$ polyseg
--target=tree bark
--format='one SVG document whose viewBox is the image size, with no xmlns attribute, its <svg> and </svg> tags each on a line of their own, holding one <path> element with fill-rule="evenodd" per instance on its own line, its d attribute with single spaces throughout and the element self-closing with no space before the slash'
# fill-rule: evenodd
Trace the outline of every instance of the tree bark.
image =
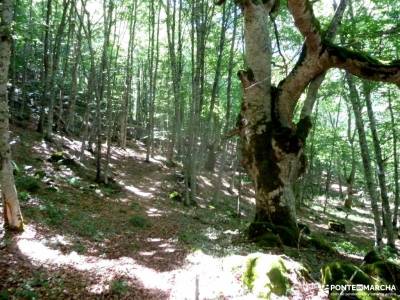
<svg viewBox="0 0 400 300">
<path fill-rule="evenodd" d="M 352 105 L 355 118 L 355 121 L 358 134 L 362 160 L 364 171 L 365 184 L 370 198 L 372 212 L 373 214 L 375 229 L 375 246 L 381 246 L 382 242 L 382 227 L 381 223 L 379 210 L 378 205 L 378 196 L 376 191 L 376 187 L 374 181 L 373 173 L 371 165 L 371 159 L 365 131 L 361 113 L 361 109 L 359 95 L 357 90 L 353 79 L 349 73 L 346 73 L 346 80 L 349 87 L 350 94 L 349 98 Z"/>
<path fill-rule="evenodd" d="M 371 90 L 369 86 L 364 81 L 363 87 L 367 109 L 369 118 L 370 128 L 372 135 L 375 157 L 378 169 L 378 179 L 380 191 L 382 202 L 383 218 L 389 246 L 395 249 L 395 240 L 393 231 L 392 218 L 387 190 L 386 179 L 386 174 L 382 155 L 382 151 L 378 135 L 374 113 L 372 108 L 371 97 Z"/>
<path fill-rule="evenodd" d="M 309 84 L 313 80 L 331 68 L 341 68 L 364 79 L 389 82 L 400 85 L 400 64 L 395 61 L 389 64 L 383 64 L 370 56 L 338 46 L 325 39 L 326 32 L 321 32 L 319 24 L 314 15 L 311 3 L 307 0 L 287 0 L 288 8 L 296 26 L 305 40 L 300 57 L 292 71 L 275 88 L 271 83 L 271 50 L 269 34 L 269 13 L 277 8 L 276 1 L 260 1 L 242 0 L 237 2 L 243 10 L 247 70 L 238 73 L 243 89 L 243 99 L 238 124 L 242 144 L 243 164 L 255 184 L 256 198 L 256 215 L 255 220 L 248 233 L 261 234 L 266 228 L 259 223 L 273 223 L 297 231 L 295 204 L 292 186 L 305 169 L 304 147 L 311 125 L 310 117 L 301 118 L 297 124 L 293 123 L 295 108 L 301 95 Z M 379 218 L 376 223 L 377 242 L 381 243 L 381 231 Z"/>
<path fill-rule="evenodd" d="M 397 142 L 398 139 L 396 129 L 396 124 L 394 116 L 390 89 L 389 88 L 388 93 L 389 108 L 391 119 L 391 125 L 392 131 L 393 145 L 394 167 L 393 165 L 394 171 L 394 175 L 395 195 L 394 208 L 392 225 L 393 224 L 393 229 L 397 229 L 398 213 L 400 202 L 400 193 L 399 178 L 398 161 Z"/>
<path fill-rule="evenodd" d="M 67 114 L 66 129 L 67 132 L 75 132 L 75 110 L 76 102 L 78 87 L 78 78 L 79 68 L 81 57 L 81 52 L 82 30 L 82 23 L 79 23 L 79 28 L 76 34 L 76 40 L 74 44 L 74 48 L 73 52 L 74 58 L 72 65 L 71 76 L 71 89 L 68 110 Z"/>
<path fill-rule="evenodd" d="M 168 50 L 170 67 L 171 73 L 174 102 L 174 116 L 172 128 L 171 138 L 167 153 L 167 158 L 171 163 L 174 159 L 175 153 L 175 148 L 178 148 L 181 143 L 180 136 L 181 138 L 181 125 L 183 121 L 181 117 L 181 104 L 182 106 L 181 87 L 182 73 L 183 69 L 182 56 L 182 0 L 173 0 L 172 7 L 172 15 L 171 12 L 171 5 L 170 0 L 168 0 L 166 9 L 167 19 L 167 28 Z M 177 3 L 179 3 L 179 7 L 177 10 Z M 178 10 L 178 16 L 176 15 Z"/>
<path fill-rule="evenodd" d="M 1 184 L 3 204 L 4 222 L 6 229 L 18 231 L 23 231 L 23 220 L 14 181 L 13 169 L 11 161 L 11 151 L 9 143 L 9 113 L 7 89 L 9 65 L 10 65 L 11 46 L 12 42 L 11 25 L 13 17 L 13 1 L 9 0 L 3 0 L 0 6 L 0 81 L 0 149 L 1 171 Z"/>
<path fill-rule="evenodd" d="M 293 184 L 304 170 L 305 162 L 303 151 L 303 147 L 308 129 L 302 124 L 296 129 L 286 126 L 288 118 L 277 113 L 275 109 L 277 103 L 284 101 L 271 84 L 271 53 L 270 40 L 268 28 L 269 14 L 271 7 L 267 4 L 255 4 L 251 1 L 247 1 L 244 7 L 244 14 L 246 53 L 246 61 L 249 66 L 248 71 L 239 71 L 239 76 L 241 80 L 244 92 L 244 97 L 238 124 L 242 142 L 242 163 L 255 183 L 256 201 L 256 209 L 255 222 L 250 226 L 249 231 L 250 236 L 256 236 L 264 232 L 266 224 L 284 225 L 289 228 L 293 238 L 297 237 L 297 228 Z M 267 63 L 260 64 L 260 60 Z"/>
<path fill-rule="evenodd" d="M 133 1 L 132 6 L 133 14 L 130 15 L 129 26 L 129 35 L 128 50 L 126 68 L 125 91 L 124 90 L 123 102 L 121 111 L 120 130 L 119 143 L 122 148 L 126 148 L 127 134 L 128 121 L 129 109 L 129 105 L 131 98 L 132 87 L 133 67 L 133 52 L 134 48 L 135 34 L 137 15 L 137 1 Z"/>
</svg>

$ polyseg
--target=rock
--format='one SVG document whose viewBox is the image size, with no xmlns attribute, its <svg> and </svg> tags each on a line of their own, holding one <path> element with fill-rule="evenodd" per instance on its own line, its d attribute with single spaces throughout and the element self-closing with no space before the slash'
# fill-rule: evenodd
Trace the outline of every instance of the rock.
<svg viewBox="0 0 400 300">
<path fill-rule="evenodd" d="M 383 259 L 383 257 L 379 254 L 377 250 L 374 249 L 372 250 L 366 254 L 363 261 L 367 264 L 371 264 L 376 262 L 384 260 Z"/>
<path fill-rule="evenodd" d="M 242 275 L 242 280 L 247 288 L 256 298 L 269 299 L 279 297 L 289 297 L 293 285 L 292 278 L 296 276 L 300 276 L 302 267 L 298 263 L 293 262 L 294 265 L 287 266 L 284 257 L 276 255 L 256 254 L 251 254 L 247 260 L 244 273 Z"/>
<path fill-rule="evenodd" d="M 323 285 L 332 285 L 339 284 L 339 282 L 348 282 L 352 277 L 351 283 L 356 284 L 371 285 L 375 284 L 374 283 L 373 279 L 369 276 L 362 270 L 358 267 L 352 264 L 344 262 L 332 262 L 322 267 L 321 272 L 322 278 L 321 276 L 321 281 Z"/>
<path fill-rule="evenodd" d="M 328 227 L 329 225 L 329 230 L 336 232 L 342 233 L 346 233 L 346 231 L 345 224 L 337 221 L 329 220 Z"/>
<path fill-rule="evenodd" d="M 60 165 L 68 166 L 69 167 L 73 166 L 77 166 L 78 164 L 75 160 L 62 151 L 58 151 L 51 154 L 50 158 L 48 160 L 49 162 L 56 163 Z"/>
<path fill-rule="evenodd" d="M 388 261 L 378 261 L 371 264 L 366 264 L 363 268 L 366 274 L 370 275 L 372 277 L 377 279 L 378 283 L 387 284 L 392 284 L 396 286 L 397 291 L 400 291 L 400 266 Z"/>
</svg>

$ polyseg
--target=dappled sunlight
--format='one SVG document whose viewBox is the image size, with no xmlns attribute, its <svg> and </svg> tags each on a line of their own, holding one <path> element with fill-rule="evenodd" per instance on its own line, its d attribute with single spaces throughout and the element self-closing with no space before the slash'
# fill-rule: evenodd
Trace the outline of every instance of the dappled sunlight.
<svg viewBox="0 0 400 300">
<path fill-rule="evenodd" d="M 121 275 L 140 280 L 146 288 L 168 290 L 169 285 L 167 279 L 168 273 L 163 274 L 140 265 L 133 259 L 128 257 L 121 257 L 117 259 L 106 259 L 90 256 L 80 255 L 74 251 L 67 254 L 63 254 L 58 250 L 51 249 L 45 245 L 44 240 L 37 239 L 36 234 L 36 230 L 31 226 L 27 226 L 26 231 L 18 238 L 17 245 L 20 252 L 29 259 L 33 264 L 40 265 L 44 264 L 50 266 L 67 266 L 72 267 L 79 271 L 86 271 L 93 272 L 98 275 L 101 281 L 109 281 L 117 275 Z"/>
<path fill-rule="evenodd" d="M 158 209 L 156 208 L 148 208 L 146 212 L 149 217 L 161 217 L 164 213 Z"/>
<path fill-rule="evenodd" d="M 218 258 L 205 254 L 201 251 L 197 251 L 189 255 L 186 259 L 186 264 L 181 268 L 170 271 L 162 272 L 141 265 L 135 259 L 128 257 L 120 257 L 116 259 L 108 259 L 79 254 L 74 251 L 64 254 L 58 250 L 51 249 L 46 244 L 46 240 L 41 238 L 34 227 L 30 225 L 23 234 L 18 237 L 16 244 L 20 252 L 35 265 L 44 265 L 48 267 L 71 267 L 78 271 L 93 273 L 96 277 L 96 284 L 87 287 L 91 293 L 101 293 L 109 289 L 109 283 L 115 278 L 124 277 L 140 283 L 147 289 L 155 289 L 169 293 L 171 299 L 194 299 L 196 294 L 202 299 L 214 299 L 220 297 L 252 299 L 245 291 L 240 279 L 242 268 L 245 264 L 246 256 L 234 255 Z M 159 243 L 159 251 L 171 252 L 175 250 L 170 243 L 158 238 L 149 238 L 148 242 Z M 150 256 L 157 260 L 157 250 L 151 251 L 140 251 L 138 255 Z M 51 238 L 61 242 L 65 242 L 65 238 L 58 235 Z"/>
<path fill-rule="evenodd" d="M 201 183 L 208 187 L 213 187 L 213 185 L 211 181 L 206 177 L 202 175 L 200 175 L 199 177 L 198 175 L 199 183 Z"/>
<path fill-rule="evenodd" d="M 125 185 L 123 181 L 119 181 L 118 183 L 126 190 L 131 193 L 132 193 L 136 196 L 146 198 L 152 198 L 153 194 L 148 192 L 146 192 L 132 185 Z"/>
</svg>

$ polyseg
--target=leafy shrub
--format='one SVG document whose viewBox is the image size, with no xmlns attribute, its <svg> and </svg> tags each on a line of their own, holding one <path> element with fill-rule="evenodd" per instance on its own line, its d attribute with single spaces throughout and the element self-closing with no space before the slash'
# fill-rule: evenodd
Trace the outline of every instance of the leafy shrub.
<svg viewBox="0 0 400 300">
<path fill-rule="evenodd" d="M 343 240 L 345 241 L 335 242 L 334 241 L 334 246 L 336 250 L 342 251 L 346 253 L 353 254 L 363 254 L 365 251 L 359 248 L 353 244 L 349 241 Z"/>
<path fill-rule="evenodd" d="M 30 176 L 19 176 L 21 177 L 17 177 L 15 182 L 18 190 L 22 191 L 33 192 L 37 192 L 40 188 L 40 182 L 37 178 Z"/>
<path fill-rule="evenodd" d="M 27 202 L 29 200 L 30 194 L 28 192 L 22 191 L 18 193 L 18 197 L 20 201 L 25 202 Z"/>
</svg>

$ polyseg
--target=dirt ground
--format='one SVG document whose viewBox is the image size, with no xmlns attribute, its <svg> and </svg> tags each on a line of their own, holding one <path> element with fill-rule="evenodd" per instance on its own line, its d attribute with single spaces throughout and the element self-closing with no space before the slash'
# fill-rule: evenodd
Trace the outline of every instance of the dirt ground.
<svg viewBox="0 0 400 300">
<path fill-rule="evenodd" d="M 139 142 L 130 142 L 126 149 L 112 147 L 111 173 L 112 182 L 108 185 L 94 183 L 94 156 L 86 150 L 84 159 L 79 161 L 80 141 L 58 136 L 53 143 L 44 142 L 36 132 L 13 128 L 13 155 L 18 171 L 16 175 L 26 227 L 25 232 L 14 236 L 5 236 L 2 216 L 0 216 L 0 299 L 197 299 L 255 299 L 246 290 L 241 281 L 241 268 L 245 262 L 246 255 L 259 251 L 274 254 L 283 254 L 306 265 L 315 281 L 319 279 L 319 270 L 322 264 L 337 259 L 359 262 L 373 243 L 373 228 L 370 221 L 368 205 L 356 206 L 350 214 L 336 209 L 340 204 L 334 199 L 330 200 L 327 214 L 321 213 L 323 199 L 317 199 L 313 207 L 304 207 L 300 212 L 300 217 L 310 228 L 332 242 L 339 251 L 341 255 L 329 255 L 313 249 L 261 249 L 244 238 L 243 231 L 251 220 L 253 212 L 253 193 L 250 185 L 243 185 L 240 218 L 236 216 L 237 190 L 229 191 L 229 183 L 232 173 L 229 169 L 223 174 L 222 189 L 216 197 L 213 185 L 217 176 L 203 173 L 199 176 L 200 189 L 196 207 L 186 207 L 182 202 L 171 198 L 171 193 L 183 191 L 179 166 L 169 167 L 164 157 L 157 155 L 149 162 L 145 162 L 145 146 Z M 297 290 L 293 299 L 323 299 L 327 297 L 319 288 L 308 289 L 304 287 Z M 343 221 L 348 229 L 347 234 L 333 233 L 328 230 L 327 223 L 330 218 Z M 63 161 L 52 160 L 52 156 L 62 150 Z M 29 184 L 27 177 L 38 178 L 37 182 Z"/>
</svg>

